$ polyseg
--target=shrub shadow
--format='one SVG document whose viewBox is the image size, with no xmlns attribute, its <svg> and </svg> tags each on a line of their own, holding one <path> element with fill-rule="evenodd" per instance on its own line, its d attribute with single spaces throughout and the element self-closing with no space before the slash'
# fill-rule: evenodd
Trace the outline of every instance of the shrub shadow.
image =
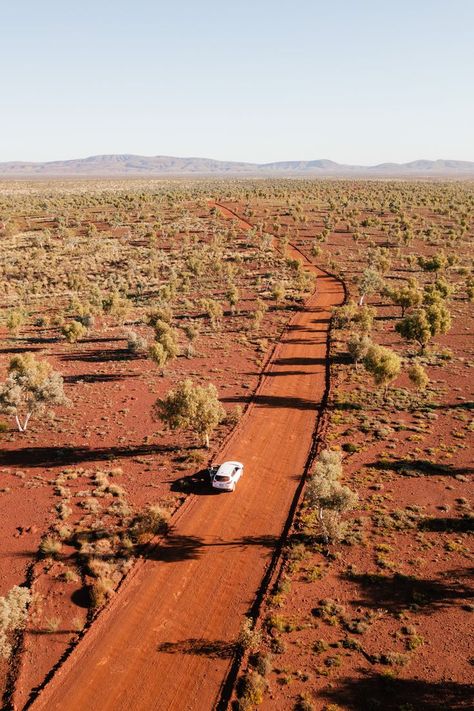
<svg viewBox="0 0 474 711">
<path fill-rule="evenodd" d="M 63 377 L 64 382 L 70 384 L 86 383 L 109 382 L 115 382 L 138 377 L 138 374 L 133 373 L 123 374 L 114 374 L 92 373 L 87 374 L 69 375 Z"/>
<path fill-rule="evenodd" d="M 69 362 L 86 362 L 93 363 L 104 362 L 127 361 L 141 359 L 147 357 L 143 354 L 137 354 L 133 353 L 126 348 L 117 348 L 115 349 L 101 349 L 93 351 L 78 351 L 71 353 L 63 354 L 59 356 L 62 361 Z"/>
<path fill-rule="evenodd" d="M 455 532 L 459 533 L 464 532 L 470 532 L 474 531 L 474 516 L 465 516 L 467 517 L 453 518 L 427 518 L 419 522 L 418 527 L 420 531 L 437 532 Z"/>
<path fill-rule="evenodd" d="M 474 472 L 474 468 L 466 467 L 460 467 L 456 468 L 451 465 L 447 465 L 438 463 L 434 463 L 428 460 L 420 459 L 411 460 L 407 459 L 373 462 L 368 465 L 375 469 L 382 470 L 392 470 L 402 475 L 413 476 L 421 476 L 425 475 L 432 476 L 455 476 L 459 474 L 466 474 Z"/>
<path fill-rule="evenodd" d="M 384 575 L 377 573 L 349 574 L 342 577 L 355 583 L 359 586 L 362 594 L 361 598 L 353 601 L 354 605 L 375 609 L 385 609 L 393 614 L 397 614 L 411 607 L 426 613 L 454 605 L 458 605 L 461 600 L 474 598 L 474 589 L 469 584 L 462 582 L 463 577 L 469 579 L 473 571 L 469 569 L 447 571 L 438 579 L 428 580 L 400 574 Z"/>
<path fill-rule="evenodd" d="M 376 674 L 368 674 L 361 678 L 351 678 L 339 679 L 337 685 L 332 688 L 328 687 L 320 692 L 325 699 L 349 711 L 399 711 L 403 708 L 419 711 L 438 711 L 445 709 L 452 711 L 465 711 L 474 707 L 474 685 L 444 681 L 440 682 L 431 682 L 415 679 L 406 679 L 392 678 Z"/>
<path fill-rule="evenodd" d="M 31 447 L 8 451 L 0 451 L 0 466 L 53 467 L 76 464 L 84 462 L 103 461 L 177 451 L 175 446 L 155 445 L 139 445 L 137 446 L 121 446 L 92 449 L 88 447 L 75 446 L 63 447 Z M 188 446 L 189 450 L 196 449 L 196 446 Z"/>
</svg>

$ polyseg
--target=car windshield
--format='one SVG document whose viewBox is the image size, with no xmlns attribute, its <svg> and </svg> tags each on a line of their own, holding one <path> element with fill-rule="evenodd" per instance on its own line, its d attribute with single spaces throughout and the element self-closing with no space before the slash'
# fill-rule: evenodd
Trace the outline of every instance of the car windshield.
<svg viewBox="0 0 474 711">
<path fill-rule="evenodd" d="M 216 475 L 215 478 L 215 480 L 221 482 L 225 482 L 230 480 L 230 477 L 225 475 Z"/>
</svg>

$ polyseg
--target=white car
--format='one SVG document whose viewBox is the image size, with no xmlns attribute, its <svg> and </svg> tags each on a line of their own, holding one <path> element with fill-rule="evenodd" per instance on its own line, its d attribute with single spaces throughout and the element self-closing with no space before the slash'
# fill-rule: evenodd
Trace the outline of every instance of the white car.
<svg viewBox="0 0 474 711">
<path fill-rule="evenodd" d="M 235 489 L 236 485 L 243 473 L 243 464 L 236 461 L 227 461 L 219 466 L 217 470 L 211 472 L 211 484 L 213 488 L 233 492 Z"/>
</svg>

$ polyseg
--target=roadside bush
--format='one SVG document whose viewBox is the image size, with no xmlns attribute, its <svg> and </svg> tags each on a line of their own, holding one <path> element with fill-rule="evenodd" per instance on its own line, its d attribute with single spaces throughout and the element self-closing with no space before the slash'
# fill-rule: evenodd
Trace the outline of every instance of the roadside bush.
<svg viewBox="0 0 474 711">
<path fill-rule="evenodd" d="M 28 613 L 28 607 L 32 600 L 32 593 L 28 588 L 19 586 L 14 586 L 4 597 L 0 597 L 0 657 L 7 659 L 10 657 L 12 650 L 11 642 L 9 638 L 12 633 L 23 628 L 26 624 Z"/>
<path fill-rule="evenodd" d="M 114 581 L 108 577 L 103 576 L 96 578 L 89 588 L 90 600 L 90 604 L 92 608 L 97 609 L 103 606 L 113 594 L 115 586 Z"/>
<path fill-rule="evenodd" d="M 339 480 L 342 475 L 342 456 L 340 452 L 325 449 L 322 451 L 315 466 L 314 471 L 307 484 L 305 495 L 305 501 L 311 509 L 316 510 L 319 523 L 326 541 L 337 541 L 342 537 L 343 526 L 340 520 L 340 514 L 353 508 L 357 500 L 357 494 L 348 487 L 341 484 Z"/>
<path fill-rule="evenodd" d="M 249 711 L 263 702 L 264 694 L 268 687 L 268 684 L 264 678 L 255 670 L 251 670 L 246 672 L 244 676 L 240 679 L 237 692 L 239 697 L 237 707 L 239 711 Z"/>
<path fill-rule="evenodd" d="M 62 545 L 61 541 L 54 537 L 49 535 L 43 538 L 40 544 L 39 548 L 40 552 L 43 557 L 47 557 L 56 558 L 62 550 Z"/>
<path fill-rule="evenodd" d="M 129 534 L 136 540 L 141 541 L 148 535 L 154 535 L 167 532 L 170 516 L 170 512 L 159 506 L 149 506 L 143 511 L 137 514 L 132 520 L 129 527 Z"/>
<path fill-rule="evenodd" d="M 254 650 L 258 648 L 262 640 L 262 636 L 260 631 L 255 630 L 253 621 L 250 617 L 245 619 L 241 626 L 238 639 L 238 643 L 243 650 Z"/>
<path fill-rule="evenodd" d="M 358 310 L 357 305 L 352 299 L 345 304 L 339 307 L 335 307 L 333 310 L 333 323 L 336 328 L 344 328 L 349 325 L 356 314 Z"/>
<path fill-rule="evenodd" d="M 236 405 L 233 409 L 227 412 L 225 418 L 225 424 L 235 425 L 239 422 L 243 414 L 243 410 L 241 405 Z"/>
</svg>

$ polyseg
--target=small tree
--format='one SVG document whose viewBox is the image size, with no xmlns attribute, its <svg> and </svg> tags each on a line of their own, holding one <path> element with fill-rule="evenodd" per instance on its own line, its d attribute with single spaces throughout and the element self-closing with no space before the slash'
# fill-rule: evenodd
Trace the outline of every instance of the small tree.
<svg viewBox="0 0 474 711">
<path fill-rule="evenodd" d="M 358 282 L 359 294 L 360 292 L 359 307 L 364 304 L 365 297 L 374 293 L 383 287 L 383 280 L 378 271 L 369 267 L 364 270 Z"/>
<path fill-rule="evenodd" d="M 153 326 L 155 333 L 155 339 L 159 342 L 164 335 L 169 334 L 172 329 L 169 323 L 160 319 L 154 320 Z"/>
<path fill-rule="evenodd" d="M 425 285 L 423 296 L 423 304 L 427 306 L 438 303 L 448 298 L 452 293 L 452 286 L 442 277 L 438 277 L 434 283 Z"/>
<path fill-rule="evenodd" d="M 388 348 L 373 343 L 368 349 L 363 361 L 365 369 L 371 374 L 376 385 L 384 387 L 384 396 L 386 396 L 388 386 L 398 375 L 401 369 L 401 359 L 395 352 Z"/>
<path fill-rule="evenodd" d="M 177 342 L 176 336 L 176 332 L 172 329 L 171 331 L 163 335 L 157 342 L 161 344 L 165 350 L 167 354 L 168 360 L 172 360 L 176 358 L 179 354 L 179 346 Z"/>
<path fill-rule="evenodd" d="M 20 310 L 16 309 L 10 311 L 7 316 L 6 320 L 6 324 L 7 328 L 12 334 L 12 335 L 17 336 L 22 327 L 25 323 L 26 319 L 24 312 Z"/>
<path fill-rule="evenodd" d="M 341 527 L 332 525 L 335 518 L 339 518 L 340 514 L 352 508 L 357 500 L 357 494 L 348 487 L 341 484 L 340 480 L 342 473 L 342 456 L 340 452 L 326 449 L 322 451 L 316 464 L 313 473 L 309 480 L 306 488 L 305 499 L 310 508 L 315 509 L 326 541 L 338 538 L 341 532 Z"/>
<path fill-rule="evenodd" d="M 203 298 L 200 302 L 203 309 L 206 314 L 210 319 L 211 325 L 214 330 L 218 330 L 221 326 L 223 315 L 223 309 L 221 304 L 216 300 L 208 298 Z"/>
<path fill-rule="evenodd" d="M 240 298 L 239 290 L 236 286 L 232 284 L 228 289 L 226 293 L 226 298 L 230 306 L 232 314 L 235 312 L 235 308 Z"/>
<path fill-rule="evenodd" d="M 368 305 L 364 305 L 357 310 L 352 318 L 353 324 L 363 333 L 367 334 L 372 330 L 373 324 L 376 314 L 376 309 Z"/>
<path fill-rule="evenodd" d="M 102 302 L 102 308 L 105 313 L 114 316 L 118 319 L 125 318 L 129 311 L 131 306 L 131 302 L 117 291 L 113 291 L 104 298 Z"/>
<path fill-rule="evenodd" d="M 162 305 L 153 309 L 147 313 L 146 320 L 147 324 L 155 328 L 156 321 L 162 321 L 170 324 L 174 315 L 170 306 L 166 304 L 167 305 Z"/>
<path fill-rule="evenodd" d="M 64 393 L 62 376 L 51 368 L 50 364 L 45 361 L 37 361 L 33 354 L 15 355 L 10 361 L 7 380 L 0 389 L 0 412 L 14 415 L 20 433 L 26 431 L 30 418 L 33 414 L 40 415 L 52 405 L 64 405 L 69 403 Z"/>
<path fill-rule="evenodd" d="M 67 323 L 62 327 L 61 331 L 64 336 L 69 343 L 75 343 L 86 335 L 87 329 L 82 323 L 76 320 Z"/>
<path fill-rule="evenodd" d="M 280 281 L 274 283 L 272 287 L 271 294 L 272 292 L 272 297 L 278 304 L 284 301 L 286 294 L 286 288 L 284 282 Z"/>
<path fill-rule="evenodd" d="M 149 356 L 162 370 L 162 374 L 164 374 L 165 365 L 170 361 L 175 359 L 179 354 L 179 345 L 177 341 L 177 335 L 175 330 L 165 321 L 158 319 L 154 322 L 155 338 L 155 342 L 149 347 L 148 352 Z"/>
<path fill-rule="evenodd" d="M 225 416 L 225 411 L 218 399 L 217 390 L 214 385 L 200 386 L 193 383 L 189 378 L 179 384 L 175 389 L 170 391 L 164 399 L 158 399 L 154 406 L 154 415 L 165 423 L 171 429 L 191 429 L 203 439 L 206 447 L 209 447 L 209 439 L 210 435 Z"/>
<path fill-rule="evenodd" d="M 418 256 L 417 260 L 419 265 L 423 271 L 434 273 L 438 273 L 438 272 L 446 269 L 449 263 L 447 258 L 443 251 L 435 254 L 430 257 L 423 257 L 422 255 Z"/>
<path fill-rule="evenodd" d="M 200 332 L 200 328 L 198 323 L 193 322 L 189 322 L 183 326 L 183 330 L 186 336 L 191 343 L 195 342 L 199 336 Z"/>
<path fill-rule="evenodd" d="M 351 322 L 356 314 L 358 310 L 357 305 L 352 299 L 345 304 L 339 307 L 335 307 L 333 310 L 333 316 L 334 326 L 337 328 L 346 328 Z"/>
<path fill-rule="evenodd" d="M 438 301 L 425 308 L 421 308 L 411 314 L 409 314 L 402 320 L 396 324 L 395 329 L 404 339 L 418 343 L 420 347 L 420 353 L 424 351 L 431 338 L 439 334 L 443 334 L 449 331 L 451 324 L 451 320 L 449 311 L 443 301 Z"/>
<path fill-rule="evenodd" d="M 419 344 L 421 353 L 423 352 L 431 337 L 431 330 L 425 309 L 419 309 L 413 313 L 408 315 L 395 325 L 395 329 L 406 341 L 414 341 Z"/>
<path fill-rule="evenodd" d="M 445 303 L 441 301 L 442 302 L 436 302 L 429 306 L 425 309 L 430 326 L 432 337 L 434 337 L 440 334 L 447 334 L 451 327 L 451 318 L 449 310 Z"/>
<path fill-rule="evenodd" d="M 416 282 L 414 279 L 410 279 L 408 283 L 393 290 L 388 290 L 387 294 L 394 304 L 400 306 L 402 319 L 404 316 L 407 308 L 415 308 L 420 306 L 423 299 L 423 295 Z"/>
<path fill-rule="evenodd" d="M 420 390 L 425 390 L 429 382 L 429 378 L 425 370 L 421 364 L 415 363 L 409 368 L 408 372 L 408 376 L 411 382 Z"/>
<path fill-rule="evenodd" d="M 168 356 L 167 352 L 164 347 L 160 342 L 155 342 L 149 346 L 148 351 L 149 358 L 161 369 L 163 375 L 166 364 L 168 361 Z"/>
<path fill-rule="evenodd" d="M 359 362 L 364 359 L 372 343 L 371 339 L 366 334 L 352 333 L 347 344 L 347 348 L 350 355 L 358 367 Z"/>
</svg>

